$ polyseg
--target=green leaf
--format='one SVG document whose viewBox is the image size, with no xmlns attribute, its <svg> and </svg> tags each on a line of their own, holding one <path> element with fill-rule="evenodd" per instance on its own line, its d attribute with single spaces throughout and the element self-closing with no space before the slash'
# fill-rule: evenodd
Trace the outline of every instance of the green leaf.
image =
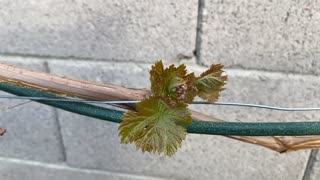
<svg viewBox="0 0 320 180">
<path fill-rule="evenodd" d="M 157 61 L 150 71 L 151 91 L 153 96 L 157 97 L 157 96 L 162 98 L 168 103 L 173 106 L 174 106 L 180 103 L 191 103 L 196 95 L 195 88 L 193 88 L 193 83 L 195 79 L 194 73 L 187 74 L 186 67 L 185 65 L 181 65 L 177 67 L 173 65 L 169 66 L 168 68 L 164 69 L 162 61 Z"/>
<path fill-rule="evenodd" d="M 122 143 L 135 143 L 136 147 L 144 152 L 163 153 L 169 156 L 173 155 L 181 145 L 182 140 L 184 140 L 187 134 L 186 129 L 183 125 L 186 125 L 192 123 L 191 114 L 187 107 L 188 104 L 192 102 L 195 96 L 198 96 L 209 101 L 214 101 L 218 99 L 220 91 L 224 89 L 223 87 L 227 78 L 223 73 L 222 69 L 222 65 L 212 65 L 210 69 L 200 75 L 197 79 L 193 73 L 187 74 L 186 67 L 184 64 L 177 67 L 172 65 L 165 69 L 161 60 L 154 64 L 150 71 L 151 91 L 151 95 L 148 99 L 144 100 L 137 104 L 136 111 L 129 111 L 123 115 L 122 119 L 123 121 L 119 127 L 119 135 Z"/>
<path fill-rule="evenodd" d="M 151 97 L 151 98 L 144 100 L 137 104 L 137 112 L 133 111 L 128 111 L 122 118 L 123 122 L 119 125 L 119 136 L 121 136 L 121 142 L 126 144 L 135 142 L 137 149 L 140 149 L 144 152 L 163 153 L 169 156 L 173 155 L 181 145 L 182 140 L 184 140 L 186 136 L 187 132 L 185 127 L 181 126 L 182 125 L 190 124 L 192 121 L 191 114 L 186 105 L 180 105 L 174 108 L 167 105 L 164 101 L 159 98 Z"/>
<path fill-rule="evenodd" d="M 184 78 L 186 81 L 186 88 L 187 86 L 184 97 L 184 102 L 189 104 L 193 102 L 194 99 L 198 92 L 196 91 L 198 91 L 196 87 L 195 88 L 194 83 L 196 79 L 194 73 L 191 73 Z"/>
<path fill-rule="evenodd" d="M 224 90 L 223 86 L 225 85 L 227 80 L 227 76 L 222 74 L 225 72 L 222 70 L 223 66 L 224 65 L 218 64 L 214 65 L 211 65 L 211 66 L 208 70 L 203 73 L 196 79 L 194 84 L 197 89 L 198 90 L 197 95 L 203 99 L 208 101 L 211 102 L 217 101 L 220 94 L 220 92 Z"/>
<path fill-rule="evenodd" d="M 181 65 L 178 67 L 173 66 L 175 65 L 168 66 L 170 67 L 165 69 L 164 70 L 162 61 L 161 60 L 157 62 L 156 62 L 154 66 L 152 66 L 150 73 L 151 88 L 151 92 L 154 94 L 152 95 L 164 97 L 170 94 L 172 89 L 183 84 L 184 82 L 183 78 L 186 74 L 186 69 L 185 65 Z"/>
</svg>

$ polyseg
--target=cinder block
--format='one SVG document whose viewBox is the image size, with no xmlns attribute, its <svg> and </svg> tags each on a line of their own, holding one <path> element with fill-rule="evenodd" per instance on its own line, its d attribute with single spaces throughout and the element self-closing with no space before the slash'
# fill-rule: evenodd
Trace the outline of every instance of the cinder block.
<svg viewBox="0 0 320 180">
<path fill-rule="evenodd" d="M 151 62 L 162 58 L 174 61 L 192 58 L 195 47 L 198 3 L 197 0 L 186 1 L 180 0 L 165 0 L 145 1 L 123 0 L 119 1 L 107 0 L 90 1 L 88 0 L 70 1 L 64 0 L 44 0 L 40 2 L 36 2 L 29 0 L 25 0 L 13 1 L 5 0 L 0 2 L 0 30 L 0 52 L 10 54 L 21 54 L 68 58 L 72 57 L 107 60 Z"/>
<path fill-rule="evenodd" d="M 200 62 L 205 65 L 213 63 L 222 63 L 231 68 L 257 69 L 271 71 L 292 72 L 306 74 L 320 74 L 320 64 L 319 60 L 320 56 L 319 48 L 320 26 L 320 10 L 317 2 L 297 1 L 276 1 L 260 0 L 248 1 L 244 0 L 236 1 L 226 0 L 222 1 L 218 0 L 205 0 L 205 5 L 202 34 L 201 32 L 201 39 Z"/>
<path fill-rule="evenodd" d="M 129 174 L 114 173 L 102 171 L 83 169 L 74 168 L 64 165 L 51 164 L 20 160 L 16 159 L 12 159 L 0 158 L 0 178 L 3 180 L 57 180 L 55 179 L 64 180 L 86 180 L 90 179 L 95 180 L 104 180 L 108 179 L 117 180 L 150 180 L 148 179 L 155 180 L 160 178 L 131 175 Z"/>
<path fill-rule="evenodd" d="M 320 155 L 319 150 L 315 150 L 317 151 L 314 151 L 310 157 L 310 165 L 312 165 L 308 168 L 311 168 L 307 170 L 305 174 L 305 179 L 310 180 L 318 180 L 320 177 Z"/>
<path fill-rule="evenodd" d="M 15 100 L 1 99 L 0 104 L 1 109 L 0 126 L 1 128 L 5 128 L 7 131 L 5 135 L 0 137 L 0 156 L 11 157 L 32 160 L 50 162 L 58 162 L 64 160 L 61 144 L 60 132 L 59 132 L 56 119 L 52 108 L 47 106 L 32 102 L 9 109 L 9 108 L 29 100 Z M 38 62 L 26 59 L 0 57 L 2 62 L 39 71 L 46 71 L 43 62 Z M 2 95 L 11 95 L 6 93 L 1 92 Z"/>
<path fill-rule="evenodd" d="M 103 62 L 81 61 L 77 61 L 75 60 L 71 61 L 50 60 L 48 63 L 49 68 L 51 73 L 57 75 L 71 77 L 79 79 L 100 82 L 115 84 L 135 88 L 147 88 L 150 86 L 149 79 L 149 72 L 151 64 L 124 63 L 110 62 Z"/>
<path fill-rule="evenodd" d="M 143 154 L 135 149 L 134 145 L 124 145 L 120 144 L 117 130 L 118 124 L 93 119 L 59 110 L 58 114 L 66 149 L 67 161 L 68 165 L 84 168 L 98 168 L 112 171 L 147 175 L 178 179 L 273 179 L 301 179 L 310 151 L 301 151 L 285 154 L 280 154 L 264 148 L 218 136 L 212 136 L 189 134 L 181 149 L 171 158 L 148 154 Z M 275 103 L 275 105 L 305 105 L 309 99 L 302 99 L 317 93 L 317 83 L 313 82 L 316 78 L 311 76 L 294 76 L 277 73 L 261 73 L 253 71 L 246 72 L 233 70 L 229 72 L 230 78 L 230 84 L 223 96 L 223 100 L 238 100 L 243 102 L 262 103 Z M 79 62 L 65 62 L 60 64 L 57 60 L 49 62 L 50 71 L 56 74 L 74 77 L 81 77 L 86 79 L 131 86 L 137 83 L 137 87 L 148 87 L 147 83 L 149 78 L 148 73 L 150 65 L 141 65 L 126 63 L 105 63 L 98 64 Z M 283 118 L 275 116 L 270 117 L 270 112 L 259 113 L 258 110 L 239 109 L 231 114 L 232 110 L 224 113 L 221 106 L 220 113 L 213 109 L 218 107 L 210 107 L 210 113 L 207 108 L 195 107 L 197 109 L 206 113 L 221 116 L 227 120 L 244 120 L 256 121 L 271 120 L 291 121 L 291 118 L 286 118 L 284 114 L 280 114 Z M 191 69 L 199 73 L 203 68 L 192 66 Z M 96 78 L 102 76 L 98 72 L 108 72 L 101 78 Z M 304 88 L 296 88 L 298 84 L 303 84 Z M 299 121 L 308 119 L 306 115 L 300 115 L 304 118 Z M 249 113 L 248 117 L 242 117 Z M 315 100 L 310 102 L 316 104 Z M 121 71 L 122 67 L 126 70 Z"/>
</svg>

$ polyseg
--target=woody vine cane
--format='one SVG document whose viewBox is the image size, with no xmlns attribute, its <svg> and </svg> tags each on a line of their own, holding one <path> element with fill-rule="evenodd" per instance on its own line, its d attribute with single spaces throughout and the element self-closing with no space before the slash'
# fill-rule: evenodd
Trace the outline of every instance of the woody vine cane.
<svg viewBox="0 0 320 180">
<path fill-rule="evenodd" d="M 177 118 L 175 112 L 167 111 L 166 106 L 162 101 L 180 108 L 178 112 L 179 115 L 191 114 L 193 119 L 219 121 L 215 118 L 211 117 L 193 111 L 188 114 L 186 110 L 181 109 L 186 107 L 178 104 L 182 101 L 181 94 L 188 95 L 188 92 L 181 93 L 183 89 L 187 90 L 180 85 L 185 84 L 190 87 L 190 80 L 188 85 L 186 79 L 173 78 L 174 80 L 167 81 L 169 78 L 165 78 L 164 82 L 173 82 L 175 86 L 166 85 L 171 88 L 177 88 L 171 92 L 165 91 L 167 93 L 172 93 L 170 97 L 177 98 L 172 100 L 162 100 L 163 96 L 150 95 L 150 91 L 144 90 L 130 89 L 118 86 L 105 84 L 101 84 L 84 81 L 74 80 L 26 70 L 2 64 L 1 63 L 0 68 L 1 89 L 18 95 L 29 96 L 56 97 L 62 94 L 69 96 L 92 100 L 141 100 L 148 98 L 155 98 L 157 102 L 155 106 L 157 110 L 161 110 L 160 119 L 167 116 Z M 282 134 L 277 134 L 282 136 L 276 137 L 259 137 L 237 136 L 228 136 L 232 138 L 247 142 L 261 145 L 275 150 L 281 152 L 310 148 L 319 148 L 319 136 L 283 136 L 284 135 L 304 135 L 318 134 L 317 122 L 303 123 L 292 123 L 288 124 L 284 123 L 255 123 L 247 124 L 206 122 L 200 121 L 194 121 L 192 124 L 187 126 L 188 132 L 204 133 L 209 134 L 219 134 L 217 130 L 223 128 L 232 135 L 231 131 L 225 128 L 230 127 L 244 130 L 241 135 L 250 135 L 250 127 L 261 135 L 271 135 L 276 131 L 266 131 L 266 128 L 281 128 L 286 127 Z M 112 110 L 81 103 L 62 102 L 56 101 L 52 102 L 46 101 L 40 101 L 38 102 L 49 104 L 56 107 L 102 119 L 118 121 L 122 113 Z M 141 149 L 153 152 L 163 152 L 169 155 L 173 154 L 180 144 L 174 144 L 174 149 L 160 149 L 164 147 L 170 147 L 163 144 L 163 146 L 150 143 L 161 150 L 157 149 L 149 149 L 151 144 L 144 144 L 146 149 Z M 121 106 L 126 109 L 137 110 L 134 105 L 124 104 Z M 177 67 L 171 66 L 171 71 L 182 71 L 182 66 Z M 159 72 L 167 72 L 170 68 L 164 69 L 158 68 Z M 135 139 L 136 145 L 142 145 L 140 139 Z M 138 115 L 139 111 L 137 112 L 132 111 L 133 115 Z M 143 126 L 142 130 L 146 130 L 149 126 Z M 309 127 L 314 127 L 307 131 L 303 131 Z M 249 129 L 243 128 L 251 124 Z M 148 113 L 154 112 L 147 109 Z M 178 121 L 176 125 L 182 125 Z M 221 71 L 217 74 L 223 75 Z M 162 63 L 158 62 L 159 67 Z M 193 77 L 195 81 L 198 78 Z M 233 134 L 239 133 L 234 131 Z M 181 77 L 185 77 L 178 73 Z M 142 101 L 141 104 L 145 103 Z M 137 133 L 136 129 L 134 132 Z"/>
</svg>

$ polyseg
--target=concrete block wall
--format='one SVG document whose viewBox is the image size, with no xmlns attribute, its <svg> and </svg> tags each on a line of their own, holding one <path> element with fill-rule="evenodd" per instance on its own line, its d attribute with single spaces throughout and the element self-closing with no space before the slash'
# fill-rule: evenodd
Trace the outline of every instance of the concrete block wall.
<svg viewBox="0 0 320 180">
<path fill-rule="evenodd" d="M 148 72 L 152 63 L 159 59 L 164 59 L 166 64 L 187 64 L 190 70 L 200 73 L 213 63 L 223 63 L 230 78 L 227 88 L 222 95 L 221 101 L 229 101 L 298 107 L 309 106 L 320 106 L 319 62 L 320 4 L 316 1 L 268 1 L 192 0 L 188 1 L 176 0 L 135 1 L 87 0 L 45 0 L 41 1 L 23 0 L 12 1 L 4 0 L 0 2 L 0 58 L 1 62 L 59 75 L 138 88 L 149 87 Z M 5 108 L 24 102 L 15 100 L 1 100 L 0 126 L 7 129 L 8 133 L 0 138 L 0 179 L 10 180 L 15 179 L 151 179 L 271 179 L 305 180 L 319 179 L 320 160 L 318 151 L 301 151 L 284 154 L 280 154 L 264 148 L 218 136 L 189 135 L 180 150 L 171 158 L 149 154 L 136 151 L 133 145 L 120 145 L 117 133 L 118 124 L 110 123 L 74 114 L 32 102 L 9 110 Z M 316 121 L 320 119 L 319 112 L 298 112 L 292 113 L 243 108 L 206 106 L 197 105 L 192 108 L 229 121 Z"/>
</svg>

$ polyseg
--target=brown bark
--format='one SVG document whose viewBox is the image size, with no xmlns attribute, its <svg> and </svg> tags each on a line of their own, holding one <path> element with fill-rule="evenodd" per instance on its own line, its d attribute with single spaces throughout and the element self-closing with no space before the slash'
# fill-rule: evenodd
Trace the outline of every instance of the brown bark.
<svg viewBox="0 0 320 180">
<path fill-rule="evenodd" d="M 145 89 L 133 89 L 115 85 L 92 82 L 56 76 L 45 73 L 32 71 L 0 63 L 0 82 L 4 82 L 29 88 L 57 94 L 63 96 L 76 97 L 89 100 L 141 100 L 149 96 L 150 92 Z M 227 136 L 227 137 L 249 143 L 260 145 L 279 152 L 283 152 L 294 151 L 304 149 L 314 149 L 320 147 L 320 136 L 267 136 L 263 137 L 247 136 Z M 195 111 L 192 111 L 192 115 L 193 119 L 208 121 L 224 121 Z M 125 104 L 121 107 L 128 109 L 135 109 L 134 105 Z M 1 129 L 0 135 L 2 132 L 6 132 Z"/>
</svg>

